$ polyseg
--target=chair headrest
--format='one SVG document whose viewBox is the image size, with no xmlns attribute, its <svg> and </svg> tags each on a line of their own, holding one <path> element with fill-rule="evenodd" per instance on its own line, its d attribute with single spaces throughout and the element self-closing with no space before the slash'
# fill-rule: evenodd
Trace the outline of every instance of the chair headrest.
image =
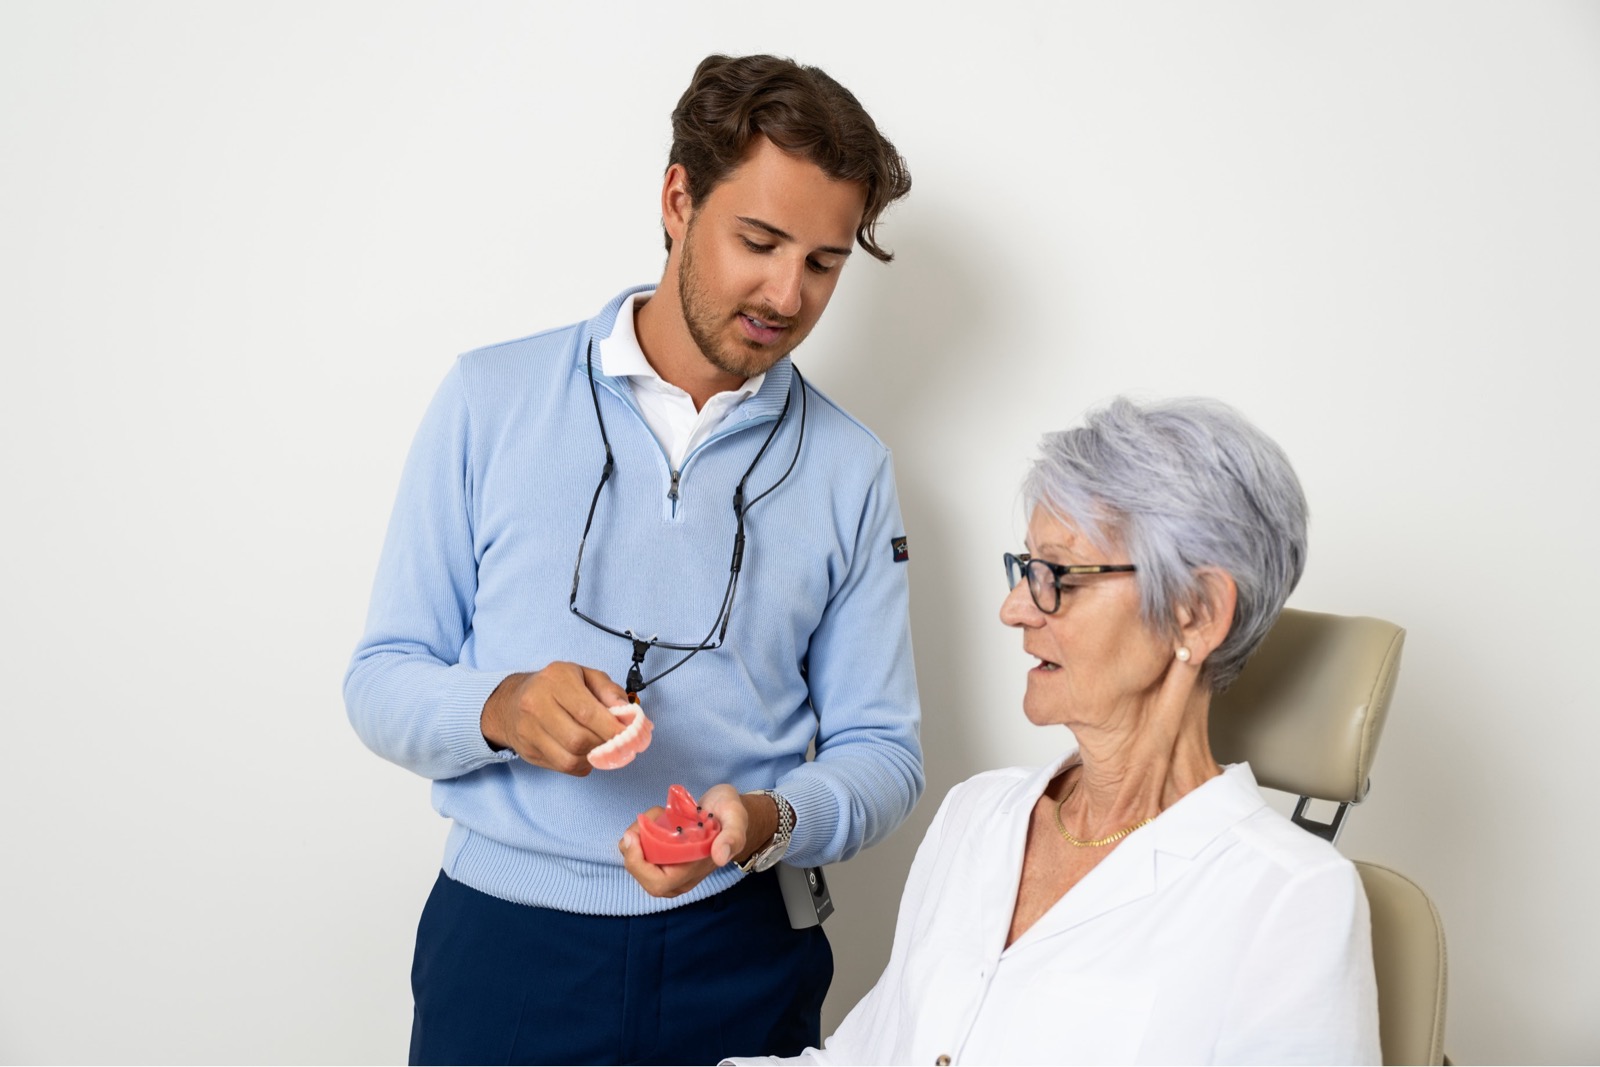
<svg viewBox="0 0 1600 1067">
<path fill-rule="evenodd" d="M 1213 699 L 1209 716 L 1213 755 L 1223 764 L 1247 761 L 1260 784 L 1292 794 L 1342 803 L 1360 802 L 1367 791 L 1372 760 L 1386 717 L 1398 671 L 1405 630 L 1377 618 L 1343 616 L 1285 609 L 1233 685 Z"/>
</svg>

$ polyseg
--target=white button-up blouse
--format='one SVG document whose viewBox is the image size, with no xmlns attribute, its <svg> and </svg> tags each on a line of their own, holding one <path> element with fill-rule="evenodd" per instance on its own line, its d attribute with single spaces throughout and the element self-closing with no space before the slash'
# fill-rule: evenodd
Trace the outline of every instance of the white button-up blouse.
<svg viewBox="0 0 1600 1067">
<path fill-rule="evenodd" d="M 798 1062 L 856 1064 L 1006 1063 L 1010 1064 L 1379 1063 L 1378 1020 L 1367 902 L 1357 873 L 1334 847 L 1299 828 L 1267 806 L 1247 765 L 1232 765 L 1129 836 L 1010 947 L 1004 946 L 1017 893 L 1030 812 L 1049 781 L 1077 754 L 1075 750 L 1052 766 L 983 773 L 951 790 L 920 846 L 903 895 L 890 962 L 878 982 L 820 1050 L 808 1049 Z"/>
</svg>

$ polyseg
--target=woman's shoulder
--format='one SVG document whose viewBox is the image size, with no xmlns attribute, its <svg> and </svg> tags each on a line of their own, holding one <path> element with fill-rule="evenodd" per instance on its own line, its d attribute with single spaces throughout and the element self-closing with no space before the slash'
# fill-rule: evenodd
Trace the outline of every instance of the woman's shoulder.
<svg viewBox="0 0 1600 1067">
<path fill-rule="evenodd" d="M 952 871 L 971 870 L 974 864 L 988 870 L 987 860 L 999 865 L 1010 848 L 1021 846 L 1013 832 L 1019 824 L 1025 825 L 1040 790 L 1032 781 L 1039 771 L 1021 766 L 982 772 L 948 789 L 922 840 L 912 877 L 922 867 L 924 876 L 932 885 L 945 885 L 953 876 Z"/>
<path fill-rule="evenodd" d="M 1289 876 L 1325 871 L 1342 870 L 1354 875 L 1355 867 L 1332 843 L 1294 824 L 1290 818 L 1263 802 L 1258 808 L 1234 825 L 1232 836 L 1245 850 Z M 1247 788 L 1260 795 L 1252 775 L 1244 774 L 1236 775 L 1236 785 Z"/>
<path fill-rule="evenodd" d="M 1264 860 L 1291 876 L 1321 872 L 1344 871 L 1355 877 L 1355 868 L 1352 862 L 1331 843 L 1295 825 L 1290 819 L 1268 807 L 1240 825 L 1237 832 L 1240 840 Z"/>
<path fill-rule="evenodd" d="M 977 817 L 987 821 L 997 818 L 1004 819 L 1019 810 L 1025 813 L 1029 811 L 1049 780 L 1059 768 L 1055 764 L 1042 767 L 1006 767 L 981 772 L 953 786 L 946 795 L 940 807 L 941 822 L 958 825 Z"/>
<path fill-rule="evenodd" d="M 977 773 L 952 788 L 952 792 L 972 788 L 991 788 L 997 786 L 1008 786 L 1028 779 L 1036 775 L 1041 767 L 1015 766 L 991 769 Z"/>
</svg>

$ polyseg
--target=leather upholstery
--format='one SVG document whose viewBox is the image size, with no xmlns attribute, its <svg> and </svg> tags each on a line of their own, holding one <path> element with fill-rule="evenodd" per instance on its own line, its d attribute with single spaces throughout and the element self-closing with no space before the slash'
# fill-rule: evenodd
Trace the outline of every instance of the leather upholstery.
<svg viewBox="0 0 1600 1067">
<path fill-rule="evenodd" d="M 1442 923 L 1431 901 L 1417 885 L 1393 870 L 1376 864 L 1357 861 L 1371 909 L 1373 951 L 1379 990 L 1380 1040 L 1385 1063 L 1438 1065 L 1444 1062 L 1443 1038 L 1447 984 L 1447 959 Z"/>
<path fill-rule="evenodd" d="M 1221 763 L 1248 761 L 1260 784 L 1294 795 L 1347 804 L 1359 802 L 1368 792 L 1373 757 L 1387 714 L 1399 667 L 1405 631 L 1380 619 L 1339 616 L 1286 609 L 1232 687 L 1213 699 L 1210 715 L 1213 755 Z M 1373 952 L 1378 987 L 1381 1048 L 1386 1064 L 1442 1064 L 1447 968 L 1444 934 L 1439 915 L 1424 891 L 1404 876 L 1374 863 L 1356 862 L 1371 910 Z"/>
<path fill-rule="evenodd" d="M 1248 761 L 1260 784 L 1292 794 L 1342 803 L 1355 803 L 1366 795 L 1373 756 L 1382 731 L 1399 668 L 1405 630 L 1376 618 L 1341 616 L 1285 609 L 1232 687 L 1214 698 L 1209 716 L 1213 754 L 1223 764 Z"/>
</svg>

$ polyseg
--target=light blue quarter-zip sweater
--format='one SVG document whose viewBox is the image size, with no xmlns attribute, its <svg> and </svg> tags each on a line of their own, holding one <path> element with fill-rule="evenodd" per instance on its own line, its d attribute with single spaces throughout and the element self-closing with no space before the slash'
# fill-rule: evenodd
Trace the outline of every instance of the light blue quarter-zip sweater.
<svg viewBox="0 0 1600 1067">
<path fill-rule="evenodd" d="M 788 861 L 805 867 L 841 860 L 885 836 L 907 816 L 923 786 L 901 520 L 889 452 L 870 432 L 809 386 L 801 441 L 801 386 L 787 357 L 676 473 L 640 415 L 626 380 L 601 375 L 598 346 L 637 288 L 617 296 L 592 320 L 465 354 L 453 366 L 425 415 L 407 461 L 376 577 L 367 624 L 344 681 L 349 718 L 363 741 L 381 756 L 433 780 L 434 805 L 452 823 L 443 865 L 450 877 L 499 898 L 584 914 L 639 915 L 703 899 L 742 877 L 731 865 L 670 902 L 648 896 L 622 867 L 616 841 L 640 811 L 662 802 L 674 782 L 697 794 L 715 784 L 779 789 L 798 814 Z M 487 697 L 507 675 L 566 659 L 599 669 L 623 684 L 632 645 L 575 617 L 568 607 L 579 540 L 605 457 L 585 364 L 591 341 L 599 402 L 615 461 L 585 547 L 578 608 L 613 629 L 690 645 L 701 641 L 717 617 L 726 587 L 734 537 L 733 492 L 793 390 L 790 412 L 748 482 L 747 500 L 776 484 L 800 448 L 791 476 L 747 511 L 744 559 L 725 639 L 640 694 L 655 727 L 651 747 L 622 769 L 576 778 L 535 767 L 484 742 L 478 720 Z M 656 648 L 643 663 L 647 679 L 683 655 Z"/>
</svg>

